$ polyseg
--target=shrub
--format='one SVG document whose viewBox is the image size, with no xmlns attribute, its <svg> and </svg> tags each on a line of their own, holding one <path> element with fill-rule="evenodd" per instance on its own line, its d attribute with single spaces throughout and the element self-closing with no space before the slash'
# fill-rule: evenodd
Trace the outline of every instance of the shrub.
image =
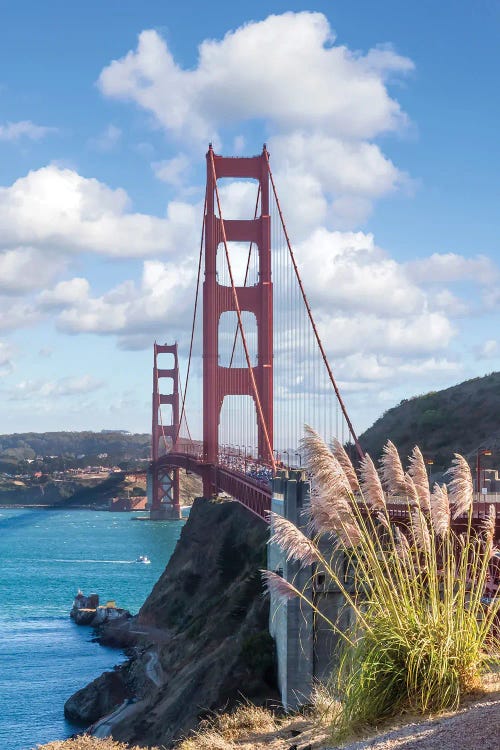
<svg viewBox="0 0 500 750">
<path fill-rule="evenodd" d="M 334 686 L 342 705 L 336 723 L 337 737 L 405 709 L 423 713 L 456 708 L 462 696 L 481 686 L 483 673 L 498 657 L 499 640 L 493 633 L 493 623 L 500 609 L 500 597 L 486 605 L 483 596 L 495 531 L 495 506 L 490 506 L 489 514 L 477 531 L 472 524 L 473 489 L 469 465 L 456 453 L 449 486 L 436 484 L 431 494 L 421 450 L 414 448 L 407 473 L 403 468 L 396 449 L 390 441 L 385 445 L 380 476 L 368 454 L 361 462 L 359 478 L 341 444 L 336 440 L 330 450 L 314 431 L 307 427 L 302 449 L 310 473 L 312 489 L 307 511 L 309 536 L 281 516 L 272 514 L 273 539 L 288 556 L 329 576 L 355 614 L 355 625 L 346 632 L 328 619 L 327 624 L 341 636 L 342 652 Z M 273 572 L 264 572 L 268 587 L 284 598 L 298 597 L 314 609 L 317 618 L 326 619 L 304 592 Z M 406 498 L 406 522 L 393 523 L 388 511 L 385 492 Z M 344 553 L 353 572 L 354 592 L 349 589 L 333 558 Z M 327 534 L 332 538 L 332 558 L 328 559 L 319 550 L 318 536 Z M 455 534 L 450 523 L 459 518 L 464 533 Z"/>
</svg>

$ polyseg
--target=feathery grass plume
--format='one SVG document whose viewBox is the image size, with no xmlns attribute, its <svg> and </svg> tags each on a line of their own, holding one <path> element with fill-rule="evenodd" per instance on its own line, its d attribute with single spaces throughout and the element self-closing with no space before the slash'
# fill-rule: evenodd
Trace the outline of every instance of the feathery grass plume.
<svg viewBox="0 0 500 750">
<path fill-rule="evenodd" d="M 310 501 L 304 512 L 308 518 L 308 530 L 313 534 L 320 534 L 327 533 L 336 535 L 345 547 L 350 548 L 357 545 L 361 537 L 361 533 L 348 502 L 343 498 L 332 499 L 319 488 L 315 487 L 310 491 Z"/>
<path fill-rule="evenodd" d="M 310 502 L 306 512 L 310 519 L 310 528 L 317 533 L 335 533 L 348 546 L 355 546 L 359 541 L 361 534 L 350 503 L 352 496 L 351 488 L 348 479 L 342 466 L 316 431 L 306 425 L 305 430 L 306 434 L 301 443 L 307 466 L 312 476 L 312 490 L 310 494 Z"/>
<path fill-rule="evenodd" d="M 450 527 L 451 517 L 447 486 L 446 484 L 439 485 L 438 483 L 435 483 L 430 500 L 430 507 L 432 526 L 436 535 L 443 538 L 449 533 Z"/>
<path fill-rule="evenodd" d="M 308 565 L 319 560 L 319 551 L 317 545 L 311 540 L 294 524 L 282 516 L 273 512 L 269 514 L 273 534 L 270 539 L 270 543 L 275 543 L 285 552 L 287 560 L 294 560 L 298 561 L 304 565 Z"/>
<path fill-rule="evenodd" d="M 428 556 L 431 554 L 431 538 L 426 519 L 424 515 L 418 506 L 414 506 L 411 513 L 411 518 L 413 535 L 416 546 Z"/>
<path fill-rule="evenodd" d="M 406 536 L 399 528 L 400 527 L 395 526 L 394 528 L 395 550 L 398 557 L 405 565 L 411 562 L 410 544 Z"/>
<path fill-rule="evenodd" d="M 381 512 L 377 512 L 375 516 L 375 518 L 378 524 L 382 526 L 386 529 L 390 529 L 390 524 L 387 517 Z"/>
<path fill-rule="evenodd" d="M 450 506 L 453 507 L 452 520 L 455 520 L 460 515 L 469 511 L 473 502 L 473 483 L 470 468 L 468 463 L 462 455 L 455 453 L 451 468 L 445 473 L 451 475 L 451 480 L 448 485 L 448 490 Z"/>
<path fill-rule="evenodd" d="M 486 552 L 490 557 L 493 551 L 496 521 L 496 508 L 494 504 L 489 504 L 488 512 L 481 524 L 481 530 L 483 534 L 485 549 Z"/>
<path fill-rule="evenodd" d="M 308 469 L 312 475 L 313 481 L 319 485 L 322 489 L 328 488 L 331 492 L 343 498 L 349 497 L 351 493 L 351 488 L 347 477 L 344 470 L 338 460 L 333 454 L 318 433 L 306 424 L 305 429 L 306 436 L 301 440 L 302 451 L 305 457 Z"/>
<path fill-rule="evenodd" d="M 380 478 L 375 466 L 370 456 L 366 453 L 360 464 L 361 488 L 364 499 L 368 503 L 375 509 L 385 510 L 386 506 L 386 501 L 384 492 Z"/>
<path fill-rule="evenodd" d="M 408 473 L 414 482 L 417 492 L 420 508 L 425 512 L 430 511 L 430 492 L 428 474 L 423 456 L 418 446 L 415 446 L 409 459 L 409 466 Z"/>
<path fill-rule="evenodd" d="M 351 489 L 353 493 L 359 492 L 360 488 L 357 476 L 351 461 L 343 446 L 337 438 L 333 438 L 331 445 L 332 452 L 343 469 L 347 478 Z"/>
<path fill-rule="evenodd" d="M 403 490 L 409 503 L 419 506 L 419 497 L 417 488 L 412 478 L 408 473 L 404 473 L 404 481 Z"/>
<path fill-rule="evenodd" d="M 382 479 L 384 485 L 386 486 L 389 493 L 395 495 L 403 493 L 406 494 L 406 488 L 405 475 L 398 452 L 392 441 L 388 440 L 383 449 L 383 454 L 380 460 Z"/>
<path fill-rule="evenodd" d="M 266 587 L 269 593 L 274 593 L 279 598 L 285 600 L 289 600 L 301 595 L 300 592 L 289 582 L 281 576 L 274 572 L 269 570 L 262 570 L 261 573 L 263 579 Z"/>
</svg>

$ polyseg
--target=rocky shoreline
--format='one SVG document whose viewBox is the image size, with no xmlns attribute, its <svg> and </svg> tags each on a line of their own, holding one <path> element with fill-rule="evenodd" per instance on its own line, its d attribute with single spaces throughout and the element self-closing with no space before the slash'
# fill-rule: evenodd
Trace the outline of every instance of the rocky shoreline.
<svg viewBox="0 0 500 750">
<path fill-rule="evenodd" d="M 275 680 L 274 645 L 268 633 L 269 604 L 263 593 L 259 570 L 265 566 L 268 525 L 254 520 L 248 524 L 246 515 L 248 511 L 236 502 L 216 504 L 198 498 L 194 504 L 169 563 L 137 616 L 104 623 L 98 627 L 98 640 L 104 645 L 125 649 L 129 659 L 111 672 L 105 673 L 69 698 L 65 706 L 65 715 L 97 737 L 109 737 L 134 744 L 171 746 L 174 742 L 196 727 L 200 719 L 213 710 L 232 707 L 246 698 L 258 704 L 279 703 Z"/>
</svg>

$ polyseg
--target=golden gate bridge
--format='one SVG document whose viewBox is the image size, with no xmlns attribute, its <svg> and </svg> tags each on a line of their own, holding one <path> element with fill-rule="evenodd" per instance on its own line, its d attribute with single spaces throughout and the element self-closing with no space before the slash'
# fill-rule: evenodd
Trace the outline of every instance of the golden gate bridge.
<svg viewBox="0 0 500 750">
<path fill-rule="evenodd" d="M 315 321 L 286 226 L 265 144 L 260 155 L 252 157 L 225 157 L 214 153 L 211 144 L 206 157 L 207 175 L 197 280 L 186 374 L 183 385 L 180 380 L 178 344 L 154 344 L 151 488 L 151 518 L 180 518 L 179 469 L 185 469 L 202 477 L 204 497 L 227 493 L 264 518 L 271 499 L 270 480 L 277 470 L 297 463 L 299 440 L 306 421 L 328 440 L 333 434 L 362 458 L 363 453 L 328 360 L 322 338 L 333 334 L 325 326 L 328 315 L 324 313 Z M 203 360 L 202 386 L 203 394 L 202 435 L 193 437 L 189 426 L 188 399 L 192 366 L 201 329 Z M 255 188 L 255 200 L 249 210 L 250 218 L 228 218 L 224 212 L 224 182 L 229 179 L 247 188 L 249 179 Z M 202 320 L 198 326 L 198 313 L 201 306 Z M 205 277 L 201 286 L 202 267 Z"/>
<path fill-rule="evenodd" d="M 364 455 L 326 353 L 325 340 L 331 345 L 334 334 L 327 323 L 335 290 L 327 289 L 314 317 L 302 278 L 308 259 L 298 260 L 291 243 L 265 144 L 261 154 L 253 157 L 225 157 L 214 153 L 211 144 L 206 157 L 206 186 L 195 295 L 185 378 L 180 381 L 178 344 L 154 344 L 151 485 L 150 514 L 151 519 L 177 519 L 181 517 L 179 473 L 182 469 L 202 477 L 204 497 L 211 498 L 223 492 L 244 505 L 253 513 L 267 520 L 272 498 L 271 480 L 278 470 L 301 466 L 299 446 L 306 422 L 327 441 L 336 436 L 356 460 Z M 250 180 L 256 191 L 249 218 L 227 218 L 223 204 L 232 202 L 224 181 L 230 179 L 240 187 Z M 191 434 L 189 415 L 190 376 L 200 351 L 203 355 L 201 435 Z M 408 510 L 395 502 L 387 504 L 393 520 L 404 519 Z M 474 502 L 474 517 L 477 522 L 488 513 L 488 502 Z M 312 268 L 313 275 L 321 274 L 321 268 Z"/>
</svg>

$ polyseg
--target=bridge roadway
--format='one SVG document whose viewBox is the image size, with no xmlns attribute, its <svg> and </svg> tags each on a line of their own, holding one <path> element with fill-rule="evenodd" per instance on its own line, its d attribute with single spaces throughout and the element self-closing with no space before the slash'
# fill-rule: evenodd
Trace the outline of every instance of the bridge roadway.
<svg viewBox="0 0 500 750">
<path fill-rule="evenodd" d="M 213 485 L 242 504 L 254 514 L 268 522 L 268 514 L 271 508 L 272 489 L 270 481 L 257 479 L 235 469 L 222 465 L 205 464 L 200 455 L 187 452 L 172 452 L 159 459 L 159 464 L 173 468 L 180 468 L 204 478 L 209 477 Z M 408 517 L 407 504 L 404 498 L 399 502 L 395 499 L 391 498 L 387 504 L 391 520 L 404 522 Z M 479 502 L 475 501 L 473 505 L 473 521 L 479 522 L 487 516 L 490 502 Z M 465 514 L 453 523 L 455 530 L 460 532 L 466 525 L 466 516 Z M 500 502 L 496 502 L 496 517 L 500 522 Z"/>
<path fill-rule="evenodd" d="M 199 456 L 183 452 L 171 452 L 159 459 L 158 465 L 176 468 L 180 468 L 204 478 L 209 478 L 214 486 L 221 492 L 228 494 L 246 507 L 253 513 L 268 522 L 268 513 L 271 507 L 272 488 L 269 480 L 262 480 L 251 477 L 247 474 L 224 466 L 205 463 Z"/>
</svg>

